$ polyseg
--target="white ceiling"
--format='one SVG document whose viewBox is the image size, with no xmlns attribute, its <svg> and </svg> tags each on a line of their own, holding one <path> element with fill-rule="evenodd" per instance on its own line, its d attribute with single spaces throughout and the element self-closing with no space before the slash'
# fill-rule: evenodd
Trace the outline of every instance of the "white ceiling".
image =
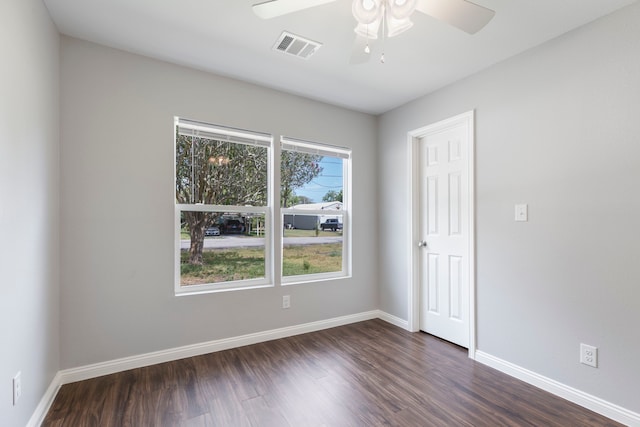
<svg viewBox="0 0 640 427">
<path fill-rule="evenodd" d="M 251 6 L 263 0 L 44 0 L 61 33 L 105 45 L 234 78 L 364 112 L 379 114 L 422 96 L 636 1 L 632 0 L 473 0 L 478 4 L 497 11 L 494 19 L 476 35 L 470 35 L 421 13 L 414 13 L 414 28 L 385 42 L 385 64 L 379 62 L 380 40 L 372 45 L 372 58 L 367 64 L 349 65 L 353 47 L 355 22 L 351 14 L 351 0 L 342 0 L 269 20 L 262 20 L 253 14 Z M 271 50 L 283 30 L 323 43 L 323 47 L 307 61 Z"/>
</svg>

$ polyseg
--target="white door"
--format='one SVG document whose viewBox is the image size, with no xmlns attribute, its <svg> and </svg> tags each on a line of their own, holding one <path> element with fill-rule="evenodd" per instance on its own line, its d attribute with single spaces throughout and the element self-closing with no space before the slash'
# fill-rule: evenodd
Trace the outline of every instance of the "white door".
<svg viewBox="0 0 640 427">
<path fill-rule="evenodd" d="M 420 329 L 424 331 L 464 347 L 469 347 L 470 329 L 469 299 L 470 285 L 470 203 L 470 131 L 471 121 L 460 120 L 443 126 L 435 126 L 419 138 L 419 177 L 420 217 L 419 221 L 420 299 Z"/>
</svg>

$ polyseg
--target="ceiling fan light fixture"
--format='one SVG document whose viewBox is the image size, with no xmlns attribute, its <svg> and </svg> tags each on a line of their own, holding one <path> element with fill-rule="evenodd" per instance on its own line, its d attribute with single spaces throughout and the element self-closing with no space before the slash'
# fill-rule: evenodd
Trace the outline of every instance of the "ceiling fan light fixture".
<svg viewBox="0 0 640 427">
<path fill-rule="evenodd" d="M 363 37 L 367 39 L 374 40 L 378 38 L 379 27 L 382 20 L 378 20 L 370 24 L 366 24 L 358 23 L 354 30 L 357 35 Z"/>
<path fill-rule="evenodd" d="M 354 17 L 359 24 L 371 24 L 381 19 L 384 8 L 383 5 L 384 0 L 354 0 L 352 6 L 352 12 Z"/>
<path fill-rule="evenodd" d="M 412 15 L 416 8 L 417 0 L 387 0 L 387 6 L 388 10 L 393 17 L 400 20 L 407 19 Z"/>
<path fill-rule="evenodd" d="M 387 36 L 392 37 L 396 36 L 410 29 L 413 25 L 410 19 L 411 16 L 416 9 L 417 0 L 354 0 L 352 6 L 352 12 L 354 17 L 358 23 L 354 31 L 360 36 L 370 39 L 377 39 L 380 25 L 384 18 L 386 22 Z"/>
<path fill-rule="evenodd" d="M 409 18 L 401 19 L 397 19 L 390 15 L 388 15 L 386 19 L 387 35 L 389 37 L 393 37 L 398 35 L 408 30 L 413 26 L 413 22 Z"/>
</svg>

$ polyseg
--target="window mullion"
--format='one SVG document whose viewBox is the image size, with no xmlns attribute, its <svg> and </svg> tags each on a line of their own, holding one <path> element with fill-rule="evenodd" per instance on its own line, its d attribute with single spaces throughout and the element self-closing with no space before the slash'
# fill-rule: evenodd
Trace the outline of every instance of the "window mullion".
<svg viewBox="0 0 640 427">
<path fill-rule="evenodd" d="M 270 164 L 272 167 L 270 175 L 271 202 L 269 206 L 272 213 L 271 218 L 271 230 L 272 230 L 270 242 L 270 262 L 271 278 L 275 284 L 280 285 L 282 281 L 282 257 L 283 231 L 281 208 L 281 193 L 280 189 L 281 183 L 281 148 L 280 144 L 273 144 L 271 151 L 271 155 Z"/>
</svg>

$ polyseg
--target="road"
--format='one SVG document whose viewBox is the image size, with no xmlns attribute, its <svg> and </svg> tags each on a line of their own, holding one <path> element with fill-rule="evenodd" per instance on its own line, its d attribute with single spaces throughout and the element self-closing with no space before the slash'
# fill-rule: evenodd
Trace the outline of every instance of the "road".
<svg viewBox="0 0 640 427">
<path fill-rule="evenodd" d="M 252 237 L 236 236 L 225 235 L 216 237 L 206 237 L 204 241 L 204 249 L 214 249 L 240 247 L 249 247 L 264 246 L 264 239 Z M 319 237 L 287 237 L 283 238 L 284 245 L 304 245 L 315 244 L 338 243 L 342 243 L 342 234 L 337 236 Z M 181 240 L 181 249 L 188 249 L 190 245 L 190 240 Z"/>
</svg>

